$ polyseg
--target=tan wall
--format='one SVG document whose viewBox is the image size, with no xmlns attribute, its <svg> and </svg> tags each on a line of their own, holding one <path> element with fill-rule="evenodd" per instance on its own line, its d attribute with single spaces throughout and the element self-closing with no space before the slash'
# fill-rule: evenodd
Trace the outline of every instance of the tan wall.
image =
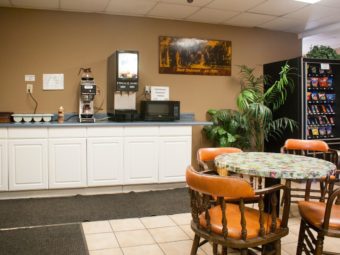
<svg viewBox="0 0 340 255">
<path fill-rule="evenodd" d="M 235 98 L 240 87 L 237 79 L 238 71 L 238 65 L 245 64 L 251 66 L 258 66 L 258 71 L 262 73 L 262 64 L 274 61 L 301 55 L 301 42 L 295 34 L 268 31 L 260 29 L 252 29 L 215 25 L 121 16 L 79 13 L 0 8 L 0 66 L 1 74 L 0 111 L 12 111 L 18 113 L 32 112 L 34 105 L 26 93 L 26 86 L 24 80 L 24 74 L 35 74 L 37 79 L 34 85 L 34 95 L 39 102 L 38 113 L 55 113 L 60 105 L 64 106 L 66 112 L 76 112 L 78 105 L 78 92 L 79 80 L 78 71 L 80 67 L 92 67 L 96 82 L 103 90 L 103 94 L 97 97 L 97 105 L 106 97 L 106 58 L 117 49 L 129 49 L 138 50 L 140 55 L 140 90 L 138 96 L 140 100 L 144 85 L 166 85 L 170 87 L 170 95 L 172 100 L 181 100 L 181 112 L 194 112 L 197 120 L 205 120 L 206 111 L 211 108 L 235 108 Z M 232 40 L 232 77 L 189 75 L 170 75 L 158 73 L 158 38 L 161 35 L 228 40 Z M 42 73 L 65 73 L 65 89 L 61 91 L 42 91 Z M 194 128 L 193 152 L 202 145 L 201 128 Z M 106 110 L 106 102 L 103 109 Z"/>
</svg>

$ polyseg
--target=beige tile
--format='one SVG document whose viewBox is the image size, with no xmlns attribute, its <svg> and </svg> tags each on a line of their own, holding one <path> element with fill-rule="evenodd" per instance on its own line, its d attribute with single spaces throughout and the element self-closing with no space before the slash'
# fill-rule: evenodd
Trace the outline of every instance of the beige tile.
<svg viewBox="0 0 340 255">
<path fill-rule="evenodd" d="M 121 249 L 119 248 L 114 248 L 112 249 L 107 249 L 99 250 L 89 251 L 89 255 L 123 255 L 123 253 Z"/>
<path fill-rule="evenodd" d="M 181 214 L 177 214 L 168 216 L 178 225 L 185 225 L 190 224 L 192 218 L 191 213 L 185 213 Z"/>
<path fill-rule="evenodd" d="M 293 234 L 298 236 L 299 234 L 300 224 L 296 225 L 290 225 L 289 228 L 289 233 Z"/>
<path fill-rule="evenodd" d="M 151 255 L 164 255 L 163 251 L 161 249 L 157 244 L 152 244 L 154 245 L 145 245 L 141 246 L 129 247 L 123 248 L 124 255 L 134 255 L 138 254 Z"/>
<path fill-rule="evenodd" d="M 298 235 L 295 234 L 291 232 L 289 234 L 281 239 L 281 244 L 284 245 L 282 244 L 296 243 L 298 239 Z"/>
<path fill-rule="evenodd" d="M 161 243 L 159 244 L 162 249 L 166 255 L 186 255 L 190 254 L 192 245 L 192 240 L 185 240 L 187 241 L 169 242 L 165 243 Z M 206 255 L 205 252 L 202 251 L 200 247 L 196 255 Z"/>
<path fill-rule="evenodd" d="M 192 239 L 194 238 L 195 234 L 191 228 L 191 226 L 189 225 L 180 225 L 179 227 Z"/>
<path fill-rule="evenodd" d="M 173 227 L 169 227 L 157 228 L 149 229 L 149 230 L 153 237 L 158 243 L 165 242 L 170 242 L 182 240 L 188 240 L 189 238 L 179 226 L 175 226 Z"/>
<path fill-rule="evenodd" d="M 295 243 L 284 244 L 281 246 L 281 250 L 285 252 L 289 255 L 296 255 L 297 244 L 297 240 Z"/>
<path fill-rule="evenodd" d="M 97 234 L 89 234 L 85 235 L 86 240 L 87 244 L 89 250 L 95 250 L 106 249 L 115 248 L 119 247 L 118 243 L 113 233 L 101 233 Z"/>
<path fill-rule="evenodd" d="M 138 246 L 142 245 L 155 244 L 155 241 L 147 230 L 135 230 L 131 231 L 127 231 L 115 232 L 119 245 L 122 247 Z"/>
<path fill-rule="evenodd" d="M 115 231 L 123 231 L 134 230 L 145 229 L 145 228 L 141 221 L 137 218 L 132 218 L 128 219 L 123 219 L 111 220 L 109 221 L 114 232 Z"/>
<path fill-rule="evenodd" d="M 86 222 L 82 223 L 82 226 L 85 234 L 103 233 L 113 232 L 108 221 L 96 221 L 94 222 Z"/>
<path fill-rule="evenodd" d="M 164 215 L 166 216 L 161 216 L 145 217 L 140 219 L 146 228 L 156 228 L 163 227 L 174 226 L 176 225 L 174 221 L 168 216 Z"/>
<path fill-rule="evenodd" d="M 325 237 L 324 244 L 324 251 L 333 252 L 339 252 L 339 248 L 340 240 L 339 238 Z"/>
<path fill-rule="evenodd" d="M 289 218 L 288 222 L 288 226 L 299 225 L 300 225 L 301 218 L 299 217 L 292 217 L 294 218 Z"/>
</svg>

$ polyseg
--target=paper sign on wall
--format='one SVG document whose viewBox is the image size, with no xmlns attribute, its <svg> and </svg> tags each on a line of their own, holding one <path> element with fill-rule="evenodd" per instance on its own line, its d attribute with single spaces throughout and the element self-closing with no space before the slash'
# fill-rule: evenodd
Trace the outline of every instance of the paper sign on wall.
<svg viewBox="0 0 340 255">
<path fill-rule="evenodd" d="M 161 86 L 151 86 L 151 101 L 155 101 L 160 100 L 160 101 L 169 100 L 169 87 Z"/>
<path fill-rule="evenodd" d="M 64 74 L 43 74 L 43 90 L 63 90 L 64 88 Z"/>
</svg>

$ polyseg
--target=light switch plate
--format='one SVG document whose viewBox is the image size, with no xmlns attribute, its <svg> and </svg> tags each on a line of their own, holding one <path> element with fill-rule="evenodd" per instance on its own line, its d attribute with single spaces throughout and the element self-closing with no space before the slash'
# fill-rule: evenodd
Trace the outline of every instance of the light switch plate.
<svg viewBox="0 0 340 255">
<path fill-rule="evenodd" d="M 25 77 L 25 81 L 28 82 L 34 82 L 35 80 L 35 75 L 29 74 L 27 74 L 23 77 Z"/>
</svg>

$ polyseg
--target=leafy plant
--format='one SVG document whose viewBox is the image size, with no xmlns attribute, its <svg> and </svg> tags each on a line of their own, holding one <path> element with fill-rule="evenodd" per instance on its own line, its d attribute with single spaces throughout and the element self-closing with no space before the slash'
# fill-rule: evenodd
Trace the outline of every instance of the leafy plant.
<svg viewBox="0 0 340 255">
<path fill-rule="evenodd" d="M 289 90 L 293 91 L 294 85 L 289 76 L 291 68 L 287 63 L 281 67 L 279 79 L 269 86 L 267 86 L 267 90 L 263 91 L 263 83 L 268 84 L 268 78 L 263 76 L 255 77 L 254 74 L 254 68 L 250 68 L 244 65 L 240 66 L 241 79 L 242 79 L 244 85 L 242 86 L 241 91 L 237 98 L 237 105 L 241 114 L 246 116 L 249 126 L 253 128 L 249 129 L 255 141 L 255 146 L 258 151 L 263 150 L 264 139 L 268 141 L 270 137 L 276 138 L 282 136 L 284 131 L 288 128 L 291 132 L 297 127 L 297 123 L 293 120 L 285 117 L 274 120 L 273 117 L 273 112 L 280 108 L 286 100 Z"/>
<path fill-rule="evenodd" d="M 245 149 L 250 147 L 250 136 L 249 129 L 246 116 L 243 115 L 239 112 L 234 110 L 228 109 L 217 110 L 211 109 L 208 113 L 214 125 L 209 126 L 205 126 L 203 130 L 208 138 L 209 139 L 215 142 L 215 146 L 226 147 L 236 147 L 240 148 Z"/>
<path fill-rule="evenodd" d="M 328 46 L 318 45 L 316 45 L 311 47 L 309 52 L 306 55 L 306 57 L 310 58 L 323 59 L 340 59 L 340 55 L 338 55 L 334 49 Z"/>
</svg>

